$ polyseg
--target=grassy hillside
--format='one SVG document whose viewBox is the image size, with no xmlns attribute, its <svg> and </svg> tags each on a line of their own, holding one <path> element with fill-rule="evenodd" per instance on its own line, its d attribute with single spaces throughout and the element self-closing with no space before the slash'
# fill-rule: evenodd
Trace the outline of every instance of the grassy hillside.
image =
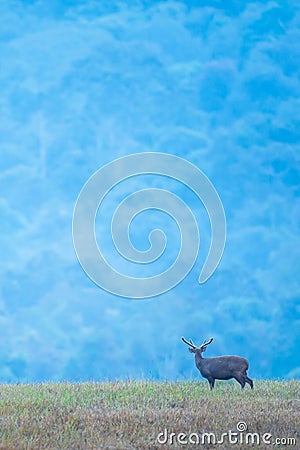
<svg viewBox="0 0 300 450">
<path fill-rule="evenodd" d="M 126 449 L 209 448 L 236 449 L 257 448 L 300 448 L 299 423 L 299 409 L 300 381 L 279 382 L 275 381 L 257 381 L 253 391 L 247 388 L 243 392 L 237 383 L 229 382 L 216 382 L 216 388 L 210 393 L 207 382 L 138 382 L 131 381 L 111 383 L 82 383 L 78 384 L 60 383 L 50 383 L 31 385 L 0 385 L 0 449 L 122 449 Z M 277 438 L 281 439 L 280 445 L 270 445 Z M 296 443 L 288 440 L 288 438 L 296 439 Z M 252 439 L 255 445 L 247 445 Z M 257 447 L 258 438 L 261 444 Z M 243 431 L 246 423 L 247 430 Z"/>
</svg>

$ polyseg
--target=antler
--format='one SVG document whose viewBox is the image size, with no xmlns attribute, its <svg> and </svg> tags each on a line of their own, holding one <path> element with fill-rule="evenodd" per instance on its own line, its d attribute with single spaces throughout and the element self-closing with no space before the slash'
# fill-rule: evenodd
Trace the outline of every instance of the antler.
<svg viewBox="0 0 300 450">
<path fill-rule="evenodd" d="M 213 340 L 213 338 L 210 338 L 208 341 L 204 340 L 205 341 L 201 344 L 201 348 L 202 347 L 209 345 Z"/>
<path fill-rule="evenodd" d="M 181 337 L 182 341 L 193 348 L 196 348 L 195 344 L 193 343 L 191 339 L 189 340 L 191 341 L 187 341 L 184 337 Z"/>
</svg>

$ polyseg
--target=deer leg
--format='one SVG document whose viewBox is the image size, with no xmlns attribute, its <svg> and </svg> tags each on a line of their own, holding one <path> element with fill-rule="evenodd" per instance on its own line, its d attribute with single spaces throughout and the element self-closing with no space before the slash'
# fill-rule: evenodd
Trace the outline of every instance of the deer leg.
<svg viewBox="0 0 300 450">
<path fill-rule="evenodd" d="M 253 381 L 247 376 L 246 376 L 245 380 L 250 386 L 252 390 L 253 388 Z"/>
<path fill-rule="evenodd" d="M 245 382 L 244 377 L 235 377 L 237 376 L 233 377 L 237 380 L 235 381 L 238 381 L 241 386 L 241 387 L 243 390 L 245 386 Z"/>
<path fill-rule="evenodd" d="M 214 387 L 215 381 L 215 379 L 211 378 L 209 379 L 208 380 L 210 385 L 210 389 L 211 391 Z"/>
</svg>

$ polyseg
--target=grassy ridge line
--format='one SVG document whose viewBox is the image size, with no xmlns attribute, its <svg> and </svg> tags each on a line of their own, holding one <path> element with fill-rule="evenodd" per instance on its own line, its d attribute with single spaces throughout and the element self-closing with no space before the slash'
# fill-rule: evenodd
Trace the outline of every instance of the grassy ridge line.
<svg viewBox="0 0 300 450">
<path fill-rule="evenodd" d="M 175 440 L 172 445 L 160 445 L 157 440 L 157 435 L 165 429 L 170 433 L 193 433 L 214 432 L 219 437 L 225 432 L 232 430 L 236 431 L 236 426 L 239 421 L 247 422 L 248 432 L 270 433 L 275 437 L 295 437 L 298 442 L 293 448 L 300 448 L 299 423 L 299 407 L 300 381 L 293 380 L 288 382 L 270 381 L 256 381 L 254 390 L 246 389 L 242 392 L 237 383 L 225 382 L 217 382 L 214 390 L 210 393 L 207 382 L 137 382 L 133 381 L 109 383 L 53 383 L 18 385 L 0 385 L 0 449 L 39 449 L 134 449 L 199 448 L 196 444 L 181 445 Z M 245 445 L 225 444 L 219 445 L 200 446 L 200 448 L 246 449 Z M 274 447 L 259 445 L 260 449 Z M 292 448 L 285 445 L 277 448 Z"/>
</svg>

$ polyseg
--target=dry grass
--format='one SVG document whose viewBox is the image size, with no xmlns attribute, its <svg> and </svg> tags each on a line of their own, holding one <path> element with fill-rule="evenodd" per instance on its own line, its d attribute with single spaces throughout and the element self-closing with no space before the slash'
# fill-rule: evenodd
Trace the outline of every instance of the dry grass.
<svg viewBox="0 0 300 450">
<path fill-rule="evenodd" d="M 242 392 L 237 383 L 225 382 L 217 382 L 215 390 L 210 393 L 207 382 L 130 382 L 102 383 L 58 384 L 52 383 L 29 385 L 1 385 L 0 394 L 0 449 L 35 449 L 39 450 L 48 449 L 134 449 L 141 450 L 146 449 L 211 448 L 230 449 L 261 448 L 300 448 L 300 438 L 297 434 L 299 427 L 299 403 L 300 381 L 281 382 L 277 381 L 256 381 L 254 390 L 246 389 Z M 259 446 L 229 443 L 225 436 L 223 444 L 207 445 L 195 445 L 188 440 L 196 440 L 195 433 L 200 436 L 205 432 L 213 432 L 219 440 L 222 434 L 231 430 L 236 432 L 236 424 L 241 421 L 247 422 L 248 432 L 239 433 L 238 439 L 245 439 L 246 433 L 272 433 L 271 443 L 276 438 L 296 437 L 297 445 L 268 445 L 261 442 Z M 164 445 L 158 443 L 157 434 L 168 429 L 169 444 Z M 178 443 L 178 433 L 187 433 L 180 439 L 187 440 L 187 444 Z M 176 439 L 169 436 L 171 432 L 176 433 Z"/>
</svg>

